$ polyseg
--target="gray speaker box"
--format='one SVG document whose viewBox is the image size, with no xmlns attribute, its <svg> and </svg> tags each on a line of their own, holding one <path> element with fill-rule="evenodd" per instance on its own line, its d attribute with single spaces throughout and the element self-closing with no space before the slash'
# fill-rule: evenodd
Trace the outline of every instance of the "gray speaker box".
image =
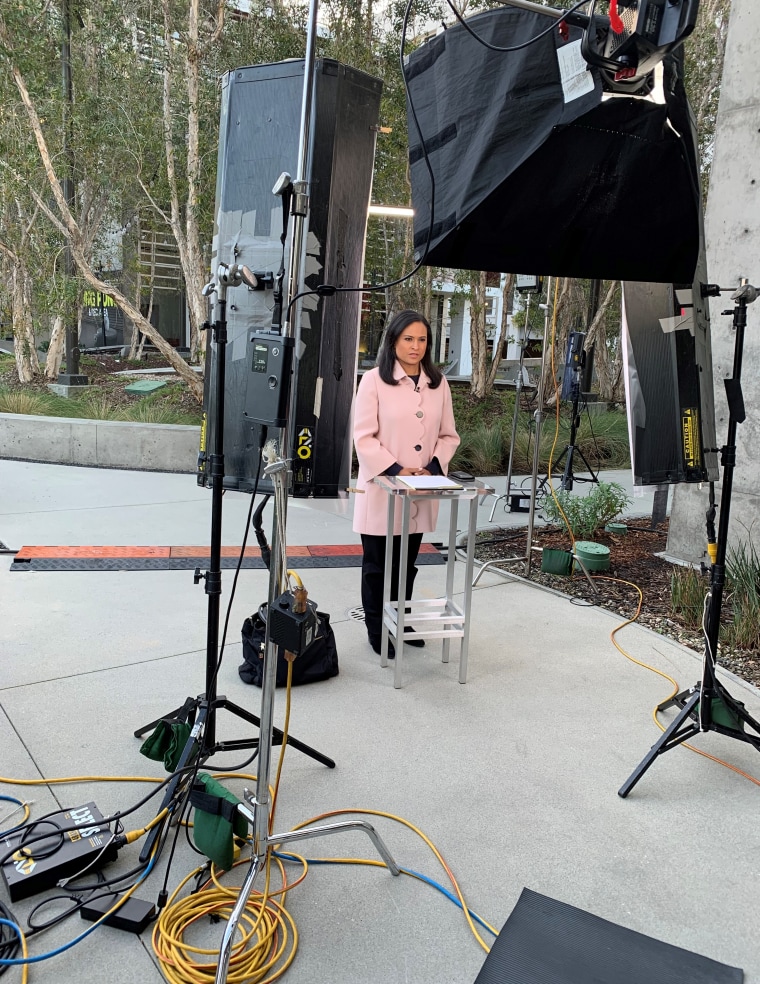
<svg viewBox="0 0 760 984">
<path fill-rule="evenodd" d="M 243 263 L 256 273 L 276 275 L 281 263 L 283 226 L 282 199 L 271 192 L 282 171 L 297 177 L 304 64 L 303 59 L 236 69 L 223 77 L 212 265 L 212 277 L 220 263 Z M 364 247 L 382 83 L 378 80 L 328 58 L 316 61 L 309 138 L 309 210 L 302 267 L 304 290 L 323 284 L 357 288 L 362 284 Z M 293 470 L 293 495 L 337 498 L 349 483 L 351 458 L 351 408 L 356 383 L 361 293 L 357 291 L 322 297 L 305 296 L 300 323 L 295 325 L 295 355 L 292 384 L 295 389 L 295 410 L 286 443 Z M 213 447 L 214 427 L 224 427 L 224 488 L 252 492 L 260 460 L 261 426 L 245 415 L 246 392 L 253 359 L 251 333 L 271 330 L 274 301 L 271 280 L 267 275 L 264 289 L 235 288 L 228 291 L 224 418 L 218 423 L 213 389 L 215 344 L 209 344 L 204 405 L 206 419 L 201 450 Z M 211 484 L 200 454 L 198 483 Z M 285 253 L 287 265 L 293 222 L 289 222 Z M 282 283 L 287 304 L 288 270 Z M 259 490 L 270 491 L 268 482 L 259 481 Z M 284 437 L 283 432 L 270 430 L 269 437 Z"/>
</svg>

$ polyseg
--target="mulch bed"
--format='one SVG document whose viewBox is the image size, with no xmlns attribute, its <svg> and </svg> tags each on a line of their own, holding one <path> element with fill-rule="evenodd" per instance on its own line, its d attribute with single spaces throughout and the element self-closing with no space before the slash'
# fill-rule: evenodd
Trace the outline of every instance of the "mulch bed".
<svg viewBox="0 0 760 984">
<path fill-rule="evenodd" d="M 154 352 L 146 353 L 141 360 L 131 362 L 117 354 L 110 352 L 87 352 L 80 355 L 80 373 L 86 376 L 92 393 L 98 389 L 107 395 L 109 404 L 115 408 L 135 403 L 142 398 L 142 394 L 126 393 L 126 386 L 137 381 L 154 380 L 165 381 L 167 385 L 178 384 L 183 391 L 173 393 L 170 400 L 172 409 L 178 413 L 200 416 L 199 403 L 187 392 L 184 382 L 172 373 L 150 372 L 146 370 L 167 368 L 168 362 L 161 354 Z M 41 378 L 31 383 L 20 383 L 15 366 L 9 361 L 4 371 L 0 371 L 0 384 L 11 389 L 20 389 L 48 393 L 47 383 Z M 136 376 L 124 376 L 120 373 L 130 370 L 142 370 Z M 160 400 L 162 391 L 158 391 Z"/>
<path fill-rule="evenodd" d="M 541 553 L 535 551 L 529 574 L 524 562 L 509 563 L 504 569 L 518 576 L 591 604 L 596 604 L 627 619 L 634 617 L 640 599 L 636 588 L 623 582 L 631 582 L 641 589 L 643 598 L 637 622 L 698 652 L 705 650 L 701 632 L 689 630 L 671 608 L 671 577 L 674 565 L 656 555 L 666 550 L 668 527 L 667 521 L 652 529 L 647 518 L 629 521 L 625 535 L 598 531 L 592 540 L 610 548 L 610 569 L 605 572 L 590 572 L 599 595 L 596 595 L 581 571 L 566 577 L 541 571 Z M 482 562 L 525 555 L 527 528 L 494 528 L 479 533 L 475 551 L 477 560 Z M 719 639 L 718 662 L 746 681 L 760 686 L 760 653 L 737 649 L 729 650 Z M 538 547 L 560 550 L 570 550 L 571 543 L 567 532 L 554 526 L 536 526 L 532 542 Z M 709 581 L 705 576 L 705 590 L 709 590 Z"/>
</svg>

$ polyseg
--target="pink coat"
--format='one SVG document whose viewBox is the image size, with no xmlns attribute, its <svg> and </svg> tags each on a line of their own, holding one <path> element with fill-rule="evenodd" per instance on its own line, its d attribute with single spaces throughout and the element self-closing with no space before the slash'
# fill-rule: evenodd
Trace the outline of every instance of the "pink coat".
<svg viewBox="0 0 760 984">
<path fill-rule="evenodd" d="M 356 394 L 353 434 L 359 466 L 357 487 L 365 491 L 355 496 L 353 527 L 355 532 L 376 535 L 385 535 L 387 527 L 387 493 L 371 480 L 396 462 L 403 467 L 425 468 L 435 456 L 445 474 L 460 441 L 456 431 L 450 389 L 445 376 L 437 388 L 432 389 L 424 372 L 420 376 L 418 391 L 397 361 L 394 365 L 394 378 L 401 380 L 395 387 L 381 381 L 378 368 L 374 368 L 362 377 Z M 433 500 L 416 499 L 411 504 L 409 533 L 431 532 L 435 529 L 439 504 Z M 401 499 L 396 503 L 395 534 L 401 531 Z"/>
</svg>

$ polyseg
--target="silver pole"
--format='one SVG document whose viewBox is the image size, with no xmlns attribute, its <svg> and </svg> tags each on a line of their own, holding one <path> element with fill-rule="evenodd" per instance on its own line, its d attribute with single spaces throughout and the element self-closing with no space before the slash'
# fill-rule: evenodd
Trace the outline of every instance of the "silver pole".
<svg viewBox="0 0 760 984">
<path fill-rule="evenodd" d="M 525 348 L 528 340 L 529 324 L 529 312 L 531 295 L 527 294 L 526 301 L 524 336 L 520 351 L 520 355 L 515 394 L 515 403 L 512 426 L 510 451 L 509 456 L 505 490 L 505 497 L 509 498 L 511 491 L 511 487 L 514 453 L 517 432 L 521 395 L 523 384 L 523 372 Z M 489 520 L 492 521 L 497 502 L 495 502 Z"/>
<path fill-rule="evenodd" d="M 299 291 L 301 282 L 301 261 L 308 207 L 308 183 L 306 179 L 308 165 L 318 0 L 310 0 L 300 124 L 298 160 L 291 212 L 293 216 L 293 227 L 290 246 L 289 269 L 288 305 Z M 271 757 L 271 742 L 276 684 L 277 649 L 269 640 L 268 619 L 265 640 L 266 658 L 262 683 L 261 721 L 260 732 L 264 740 L 260 741 L 255 799 L 254 854 L 260 857 L 260 851 L 265 851 L 269 828 L 269 781 Z M 272 475 L 275 488 L 271 564 L 269 584 L 269 605 L 284 591 L 286 574 L 282 558 L 285 552 L 281 534 L 286 526 L 287 500 L 287 477 L 281 474 Z M 281 446 L 279 450 L 282 465 L 287 471 L 288 430 L 295 413 L 296 386 L 294 377 L 291 386 L 288 424 L 281 430 Z M 289 316 L 284 319 L 283 332 L 284 336 L 293 336 L 292 321 Z M 299 323 L 300 303 L 295 302 L 295 324 Z M 284 486 L 284 494 L 279 494 L 279 489 Z"/>
<path fill-rule="evenodd" d="M 531 551 L 534 525 L 537 479 L 539 463 L 539 450 L 543 412 L 543 399 L 546 362 L 549 345 L 549 332 L 552 278 L 550 277 L 547 282 L 547 298 L 542 353 L 541 373 L 538 390 L 537 399 L 538 406 L 534 414 L 534 418 L 536 422 L 529 516 L 527 539 L 527 554 L 526 559 L 527 573 L 530 573 L 532 556 Z"/>
<path fill-rule="evenodd" d="M 286 315 L 283 326 L 283 335 L 299 338 L 300 334 L 302 303 L 300 299 L 292 303 L 302 286 L 302 267 L 306 238 L 310 188 L 308 180 L 311 135 L 310 128 L 314 88 L 314 72 L 317 29 L 318 0 L 310 0 L 308 20 L 301 109 L 298 159 L 291 208 L 293 223 L 289 257 L 289 279 Z M 283 429 L 283 439 L 282 458 L 287 457 L 289 435 L 288 430 L 295 418 L 298 370 L 298 353 L 296 353 L 295 368 L 289 403 L 288 426 Z"/>
<path fill-rule="evenodd" d="M 549 16 L 557 20 L 563 19 L 566 15 L 568 11 L 555 9 L 550 7 L 543 6 L 530 0 L 497 0 L 505 5 L 517 7 L 529 11 Z"/>
<path fill-rule="evenodd" d="M 251 865 L 224 931 L 214 984 L 225 984 L 236 930 L 254 886 L 257 875 L 266 866 L 269 848 L 276 843 L 351 829 L 362 829 L 369 835 L 392 874 L 401 873 L 375 829 L 359 821 L 317 828 L 272 838 L 269 833 L 271 806 L 269 790 L 272 753 L 274 708 L 276 685 L 277 647 L 271 642 L 267 618 L 260 716 L 259 763 L 255 793 L 252 801 L 253 817 L 244 809 L 245 814 L 253 823 Z M 307 180 L 310 144 L 310 125 L 314 84 L 315 47 L 317 26 L 318 0 L 310 0 L 301 111 L 298 162 L 291 209 L 293 224 L 289 257 L 290 270 L 286 314 L 283 324 L 283 335 L 291 337 L 299 333 L 301 305 L 299 300 L 289 307 L 300 290 L 307 224 L 309 188 Z M 279 459 L 264 469 L 274 484 L 274 512 L 268 606 L 285 590 L 285 536 L 289 475 L 287 457 L 290 424 L 295 418 L 297 367 L 291 385 L 287 425 L 282 429 Z"/>
</svg>

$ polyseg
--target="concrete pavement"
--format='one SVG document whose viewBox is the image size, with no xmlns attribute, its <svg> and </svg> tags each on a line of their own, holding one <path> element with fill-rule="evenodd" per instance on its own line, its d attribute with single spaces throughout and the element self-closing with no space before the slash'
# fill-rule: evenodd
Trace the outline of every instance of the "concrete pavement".
<svg viewBox="0 0 760 984">
<path fill-rule="evenodd" d="M 340 656 L 340 676 L 293 692 L 290 733 L 336 760 L 333 770 L 290 748 L 286 754 L 275 825 L 280 832 L 327 811 L 362 808 L 404 818 L 429 836 L 458 877 L 469 906 L 499 930 L 525 886 L 642 933 L 744 969 L 747 984 L 760 984 L 760 955 L 754 910 L 760 842 L 756 783 L 683 747 L 660 757 L 625 801 L 616 792 L 659 735 L 650 710 L 671 693 L 671 683 L 622 656 L 609 639 L 619 617 L 487 571 L 473 592 L 468 680 L 460 686 L 455 650 L 445 666 L 435 642 L 406 654 L 404 687 L 397 691 L 350 610 L 360 604 L 358 568 L 322 569 L 303 576 L 310 595 L 331 617 Z M 0 646 L 4 662 L 0 688 L 0 794 L 33 800 L 32 816 L 93 801 L 104 814 L 129 808 L 148 792 L 151 784 L 116 781 L 118 776 L 164 776 L 163 767 L 140 756 L 133 731 L 204 689 L 207 598 L 190 571 L 12 572 L 9 554 L 0 565 Z M 286 900 L 301 939 L 286 980 L 317 984 L 470 984 L 486 957 L 456 906 L 422 882 L 360 866 L 314 866 Z M 211 496 L 188 475 L 103 470 L 0 460 L 0 539 L 10 548 L 32 545 L 172 545 L 209 543 Z M 77 945 L 31 967 L 33 982 L 61 984 L 87 979 L 104 984 L 162 981 L 147 931 L 140 937 L 103 926 Z M 218 688 L 232 700 L 258 715 L 261 693 L 239 680 L 240 625 L 267 595 L 267 572 L 244 569 L 239 576 Z M 354 544 L 349 503 L 289 500 L 288 544 Z M 690 686 L 700 677 L 701 656 L 634 624 L 616 637 L 631 656 Z M 397 863 L 445 883 L 445 873 L 424 841 L 395 819 L 371 817 Z M 693 743 L 750 775 L 760 776 L 758 753 L 744 743 L 708 733 Z M 300 849 L 307 857 L 375 857 L 369 840 L 355 834 L 306 842 Z M 229 492 L 224 497 L 223 544 L 240 544 L 245 529 L 249 497 Z M 54 952 L 89 926 L 76 916 L 29 941 L 31 955 Z M 169 892 L 200 862 L 181 837 L 168 878 Z M 422 567 L 415 594 L 435 598 L 442 593 L 444 567 Z M 23 787 L 3 780 L 106 776 L 109 781 Z M 760 718 L 760 693 L 726 674 L 729 689 Z M 250 727 L 222 712 L 216 721 L 222 738 L 253 737 Z M 137 895 L 155 902 L 166 866 L 165 856 Z M 140 845 L 125 848 L 104 874 L 131 868 Z M 124 822 L 127 829 L 147 823 L 157 810 L 149 801 Z M 223 927 L 206 924 L 195 931 L 208 945 L 218 945 Z M 526 518 L 497 506 L 494 523 L 524 525 Z M 634 500 L 630 515 L 651 515 L 651 492 Z M 42 896 L 10 905 L 22 923 Z M 444 540 L 448 526 L 447 509 L 442 507 L 438 530 L 424 539 Z M 223 572 L 222 613 L 226 610 L 234 577 Z M 228 752 L 214 767 L 238 765 L 244 754 Z M 492 499 L 479 506 L 479 526 L 488 525 Z M 276 692 L 276 725 L 283 724 L 284 692 Z M 233 778 L 228 785 L 239 794 L 249 781 Z M 631 484 L 625 472 L 601 476 Z M 457 592 L 462 593 L 463 565 L 457 564 Z M 20 969 L 12 968 L 6 979 L 21 981 Z"/>
</svg>

